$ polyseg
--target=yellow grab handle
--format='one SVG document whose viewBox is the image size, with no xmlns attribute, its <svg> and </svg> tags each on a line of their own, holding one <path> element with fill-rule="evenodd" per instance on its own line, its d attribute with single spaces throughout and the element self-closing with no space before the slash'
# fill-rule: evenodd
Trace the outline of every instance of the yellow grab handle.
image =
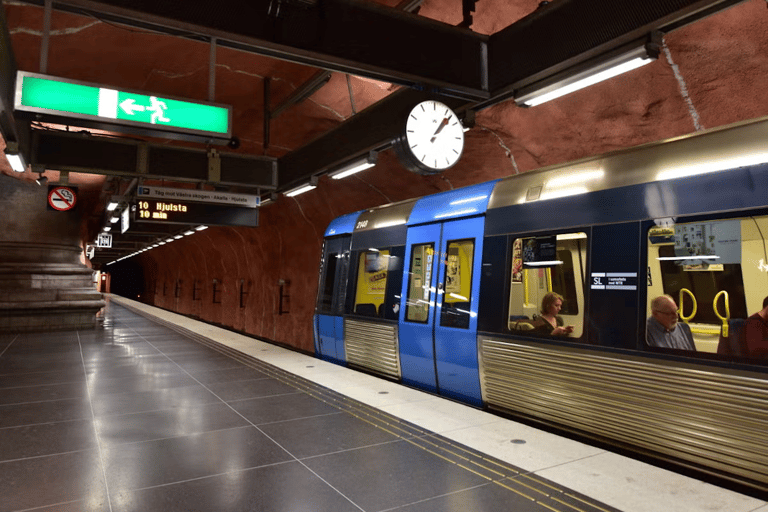
<svg viewBox="0 0 768 512">
<path fill-rule="evenodd" d="M 730 318 L 729 303 L 729 297 L 727 291 L 723 290 L 715 295 L 713 302 L 713 309 L 715 314 L 722 322 L 722 336 L 726 339 L 729 335 L 729 327 L 728 322 Z M 725 316 L 720 315 L 717 308 L 717 301 L 720 296 L 724 296 Z"/>
<path fill-rule="evenodd" d="M 695 315 L 697 311 L 697 302 L 695 297 L 693 293 L 689 290 L 685 288 L 681 288 L 679 295 L 679 308 L 678 313 L 681 319 L 687 324 Z M 693 303 L 693 307 L 692 311 L 690 315 L 686 317 L 683 313 L 683 301 L 684 293 L 687 293 L 690 297 Z"/>
<path fill-rule="evenodd" d="M 529 288 L 528 269 L 524 268 L 523 269 L 523 273 L 524 295 L 524 304 L 527 305 L 529 304 Z"/>
<path fill-rule="evenodd" d="M 551 268 L 547 266 L 546 270 L 547 284 L 547 290 L 548 292 L 552 292 L 552 283 Z"/>
</svg>

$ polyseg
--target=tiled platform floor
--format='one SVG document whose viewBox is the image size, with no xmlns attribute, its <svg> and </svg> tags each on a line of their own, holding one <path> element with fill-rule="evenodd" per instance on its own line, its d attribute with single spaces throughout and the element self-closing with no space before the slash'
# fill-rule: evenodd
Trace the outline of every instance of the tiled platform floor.
<svg viewBox="0 0 768 512">
<path fill-rule="evenodd" d="M 137 303 L 114 297 L 106 309 L 104 327 L 91 331 L 0 336 L 0 512 L 26 510 L 65 511 L 509 511 L 714 510 L 768 512 L 766 503 L 507 421 L 496 416 Z M 118 305 L 156 315 L 162 325 Z"/>
</svg>

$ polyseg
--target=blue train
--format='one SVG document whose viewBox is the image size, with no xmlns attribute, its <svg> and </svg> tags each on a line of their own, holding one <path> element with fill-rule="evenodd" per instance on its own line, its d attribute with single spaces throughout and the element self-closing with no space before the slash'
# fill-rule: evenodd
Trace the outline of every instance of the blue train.
<svg viewBox="0 0 768 512">
<path fill-rule="evenodd" d="M 316 356 L 502 414 L 510 414 L 759 489 L 768 491 L 768 359 L 745 348 L 739 333 L 746 317 L 760 310 L 768 289 L 768 117 L 449 191 L 349 214 L 333 220 L 325 234 L 314 323 Z M 679 319 L 691 331 L 695 349 L 663 348 L 646 341 L 646 323 L 653 298 L 666 294 L 675 298 Z M 555 336 L 542 329 L 542 302 L 550 292 L 561 298 L 559 316 L 571 332 Z"/>
</svg>

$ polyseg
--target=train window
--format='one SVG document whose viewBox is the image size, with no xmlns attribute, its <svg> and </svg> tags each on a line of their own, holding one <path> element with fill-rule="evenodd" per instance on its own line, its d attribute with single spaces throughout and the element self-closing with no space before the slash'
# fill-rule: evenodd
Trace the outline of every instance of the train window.
<svg viewBox="0 0 768 512">
<path fill-rule="evenodd" d="M 427 244 L 417 244 L 412 246 L 412 258 L 410 264 L 410 271 L 408 281 L 408 290 L 407 294 L 405 318 L 407 321 L 426 323 L 428 320 L 429 309 L 431 298 L 431 289 L 430 287 L 434 253 L 434 244 L 429 243 Z"/>
<path fill-rule="evenodd" d="M 751 217 L 747 218 L 705 221 L 654 226 L 648 231 L 648 288 L 647 317 L 655 317 L 651 304 L 654 298 L 665 294 L 672 297 L 678 310 L 677 320 L 687 324 L 683 331 L 690 331 L 696 352 L 727 354 L 746 357 L 738 342 L 738 328 L 750 311 L 762 310 L 762 301 L 766 294 L 764 271 L 757 262 L 763 262 L 766 254 L 764 235 L 768 226 L 768 217 Z M 648 345 L 660 346 L 658 342 L 649 337 Z M 652 319 L 648 319 L 647 331 L 651 330 Z"/>
<path fill-rule="evenodd" d="M 359 315 L 376 317 L 383 316 L 383 311 L 389 271 L 390 253 L 388 249 L 370 249 L 360 253 L 358 262 L 357 283 L 355 294 L 354 313 Z"/>
<path fill-rule="evenodd" d="M 318 303 L 318 309 L 320 312 L 331 313 L 332 311 L 334 284 L 336 273 L 337 265 L 340 255 L 335 252 L 331 252 L 326 255 L 325 262 L 321 279 L 320 292 Z"/>
<path fill-rule="evenodd" d="M 580 338 L 584 331 L 584 282 L 587 240 L 587 234 L 582 232 L 521 238 L 514 239 L 512 245 L 511 277 L 508 313 L 508 328 L 513 331 L 519 331 L 535 335 L 549 335 L 552 331 L 546 319 L 542 317 L 542 308 L 545 297 L 549 305 L 551 293 L 557 294 L 556 299 L 560 299 L 561 308 L 556 319 L 556 324 L 567 328 L 569 338 Z"/>
<path fill-rule="evenodd" d="M 441 311 L 440 324 L 442 326 L 465 328 L 469 328 L 469 323 L 471 304 L 471 290 L 474 248 L 474 240 L 465 240 L 461 241 L 448 241 L 445 265 L 445 274 L 443 278 L 444 288 L 444 297 Z"/>
</svg>

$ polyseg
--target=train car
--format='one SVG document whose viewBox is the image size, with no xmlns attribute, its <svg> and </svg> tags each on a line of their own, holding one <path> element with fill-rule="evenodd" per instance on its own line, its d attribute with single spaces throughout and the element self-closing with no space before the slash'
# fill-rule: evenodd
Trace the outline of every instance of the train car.
<svg viewBox="0 0 768 512">
<path fill-rule="evenodd" d="M 762 309 L 768 286 L 768 117 L 550 167 L 469 187 L 350 214 L 333 221 L 325 234 L 314 328 L 316 356 L 476 406 L 522 418 L 762 490 L 768 490 L 768 353 L 749 350 L 740 334 L 746 318 Z M 682 328 L 690 332 L 693 344 L 684 348 L 660 347 L 646 337 L 652 299 L 666 294 L 674 298 Z M 541 302 L 552 291 L 562 298 L 560 316 L 569 333 L 542 329 Z"/>
</svg>

